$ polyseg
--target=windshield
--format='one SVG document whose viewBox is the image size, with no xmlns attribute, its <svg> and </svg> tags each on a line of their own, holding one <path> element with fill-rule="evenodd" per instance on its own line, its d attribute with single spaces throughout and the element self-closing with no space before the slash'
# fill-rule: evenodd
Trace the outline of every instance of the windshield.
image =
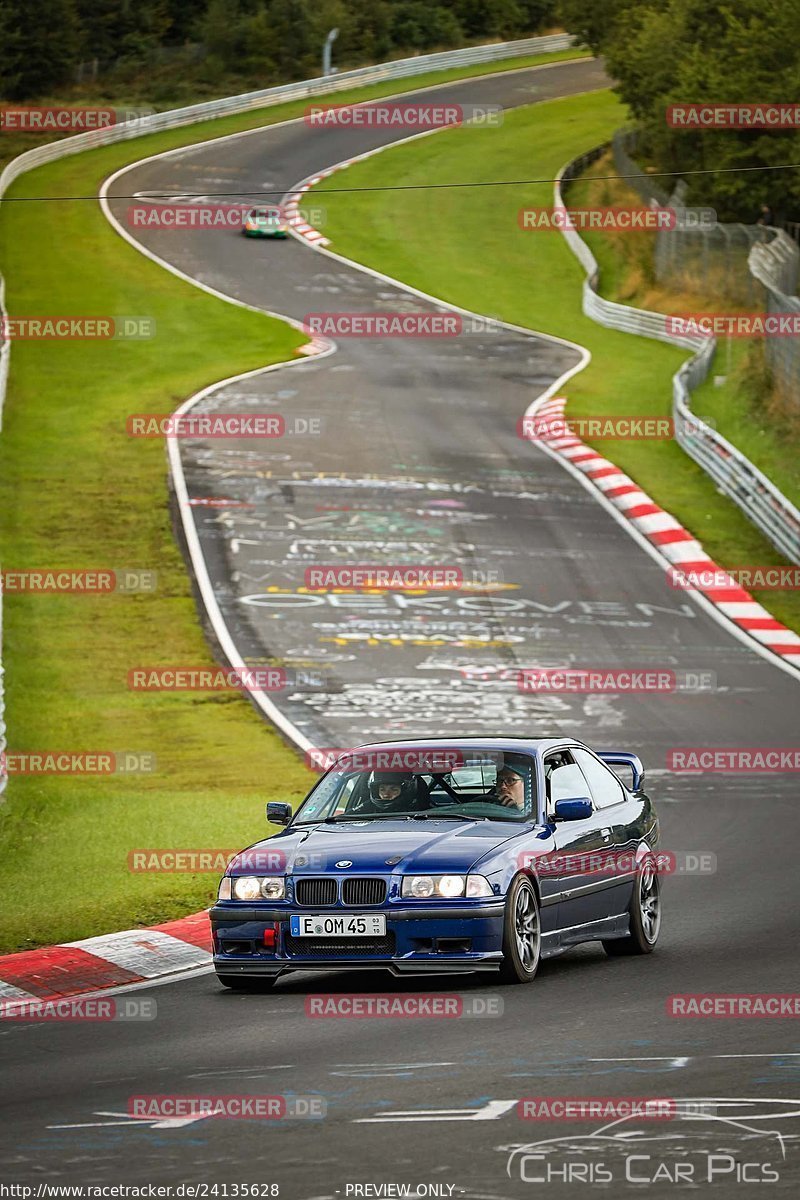
<svg viewBox="0 0 800 1200">
<path fill-rule="evenodd" d="M 297 813 L 292 825 L 306 825 L 322 822 L 373 821 L 389 818 L 420 819 L 485 819 L 522 822 L 534 819 L 536 814 L 536 780 L 533 758 L 523 754 L 492 751 L 470 751 L 468 759 L 463 752 L 459 764 L 445 769 L 390 770 L 378 769 L 352 769 L 346 760 L 335 766 L 312 791 Z"/>
<path fill-rule="evenodd" d="M 249 214 L 249 220 L 261 222 L 279 222 L 281 218 L 280 214 L 277 210 L 259 209 L 252 209 Z"/>
</svg>

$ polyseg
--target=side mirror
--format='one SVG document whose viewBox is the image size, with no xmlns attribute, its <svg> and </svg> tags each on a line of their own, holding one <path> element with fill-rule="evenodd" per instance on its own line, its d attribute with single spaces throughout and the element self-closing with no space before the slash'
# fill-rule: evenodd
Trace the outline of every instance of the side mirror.
<svg viewBox="0 0 800 1200">
<path fill-rule="evenodd" d="M 290 823 L 292 815 L 292 809 L 290 803 L 278 802 L 268 802 L 266 806 L 266 816 L 268 822 L 278 825 L 285 826 Z"/>
<path fill-rule="evenodd" d="M 626 784 L 632 792 L 636 792 L 644 788 L 645 772 L 641 759 L 634 753 L 622 751 L 597 751 L 598 757 L 612 769 L 620 767 L 630 772 L 631 780 L 630 785 Z M 620 774 L 615 770 L 615 774 Z"/>
<path fill-rule="evenodd" d="M 556 801 L 554 808 L 554 816 L 556 821 L 582 820 L 591 817 L 593 811 L 591 801 L 587 798 L 572 798 Z"/>
</svg>

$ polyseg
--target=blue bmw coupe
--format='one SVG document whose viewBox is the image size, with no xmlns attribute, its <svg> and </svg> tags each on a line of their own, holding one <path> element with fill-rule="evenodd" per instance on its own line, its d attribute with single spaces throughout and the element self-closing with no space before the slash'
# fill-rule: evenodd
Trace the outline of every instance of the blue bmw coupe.
<svg viewBox="0 0 800 1200">
<path fill-rule="evenodd" d="M 655 948 L 662 920 L 657 817 L 644 788 L 644 771 L 637 755 L 621 751 L 594 751 L 574 739 L 469 739 L 377 743 L 341 754 L 293 815 L 288 804 L 269 802 L 267 820 L 285 828 L 239 854 L 229 863 L 211 914 L 216 975 L 224 986 L 242 990 L 265 990 L 283 973 L 300 970 L 384 969 L 398 975 L 494 971 L 510 983 L 533 981 L 540 961 L 583 941 L 600 940 L 609 955 L 648 954 Z"/>
</svg>

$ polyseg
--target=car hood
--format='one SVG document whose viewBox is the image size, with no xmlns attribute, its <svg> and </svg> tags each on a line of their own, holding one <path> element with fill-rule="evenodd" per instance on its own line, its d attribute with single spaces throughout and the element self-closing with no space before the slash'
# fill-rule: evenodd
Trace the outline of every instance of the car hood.
<svg viewBox="0 0 800 1200">
<path fill-rule="evenodd" d="M 343 870 L 386 874 L 392 871 L 427 873 L 464 873 L 498 846 L 531 830 L 531 825 L 496 821 L 458 822 L 434 818 L 423 821 L 391 820 L 362 821 L 337 825 L 317 825 L 289 830 L 250 847 L 249 851 L 284 852 L 287 874 L 315 874 Z M 234 866 L 233 874 L 249 873 Z M 340 862 L 350 866 L 336 868 Z"/>
</svg>

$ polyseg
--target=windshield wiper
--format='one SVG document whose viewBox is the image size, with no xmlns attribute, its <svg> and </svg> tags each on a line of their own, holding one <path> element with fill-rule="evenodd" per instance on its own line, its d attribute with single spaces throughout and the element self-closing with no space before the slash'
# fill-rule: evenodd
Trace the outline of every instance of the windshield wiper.
<svg viewBox="0 0 800 1200">
<path fill-rule="evenodd" d="M 440 819 L 453 819 L 463 821 L 485 821 L 490 819 L 486 816 L 471 816 L 463 814 L 447 813 L 438 814 L 434 811 L 427 811 L 412 815 L 412 819 L 417 820 Z"/>
<path fill-rule="evenodd" d="M 347 822 L 351 823 L 369 821 L 389 819 L 400 820 L 406 820 L 411 819 L 411 814 L 403 813 L 371 814 L 373 813 L 354 813 L 350 814 L 343 814 L 333 815 L 314 823 L 334 824 Z"/>
</svg>

